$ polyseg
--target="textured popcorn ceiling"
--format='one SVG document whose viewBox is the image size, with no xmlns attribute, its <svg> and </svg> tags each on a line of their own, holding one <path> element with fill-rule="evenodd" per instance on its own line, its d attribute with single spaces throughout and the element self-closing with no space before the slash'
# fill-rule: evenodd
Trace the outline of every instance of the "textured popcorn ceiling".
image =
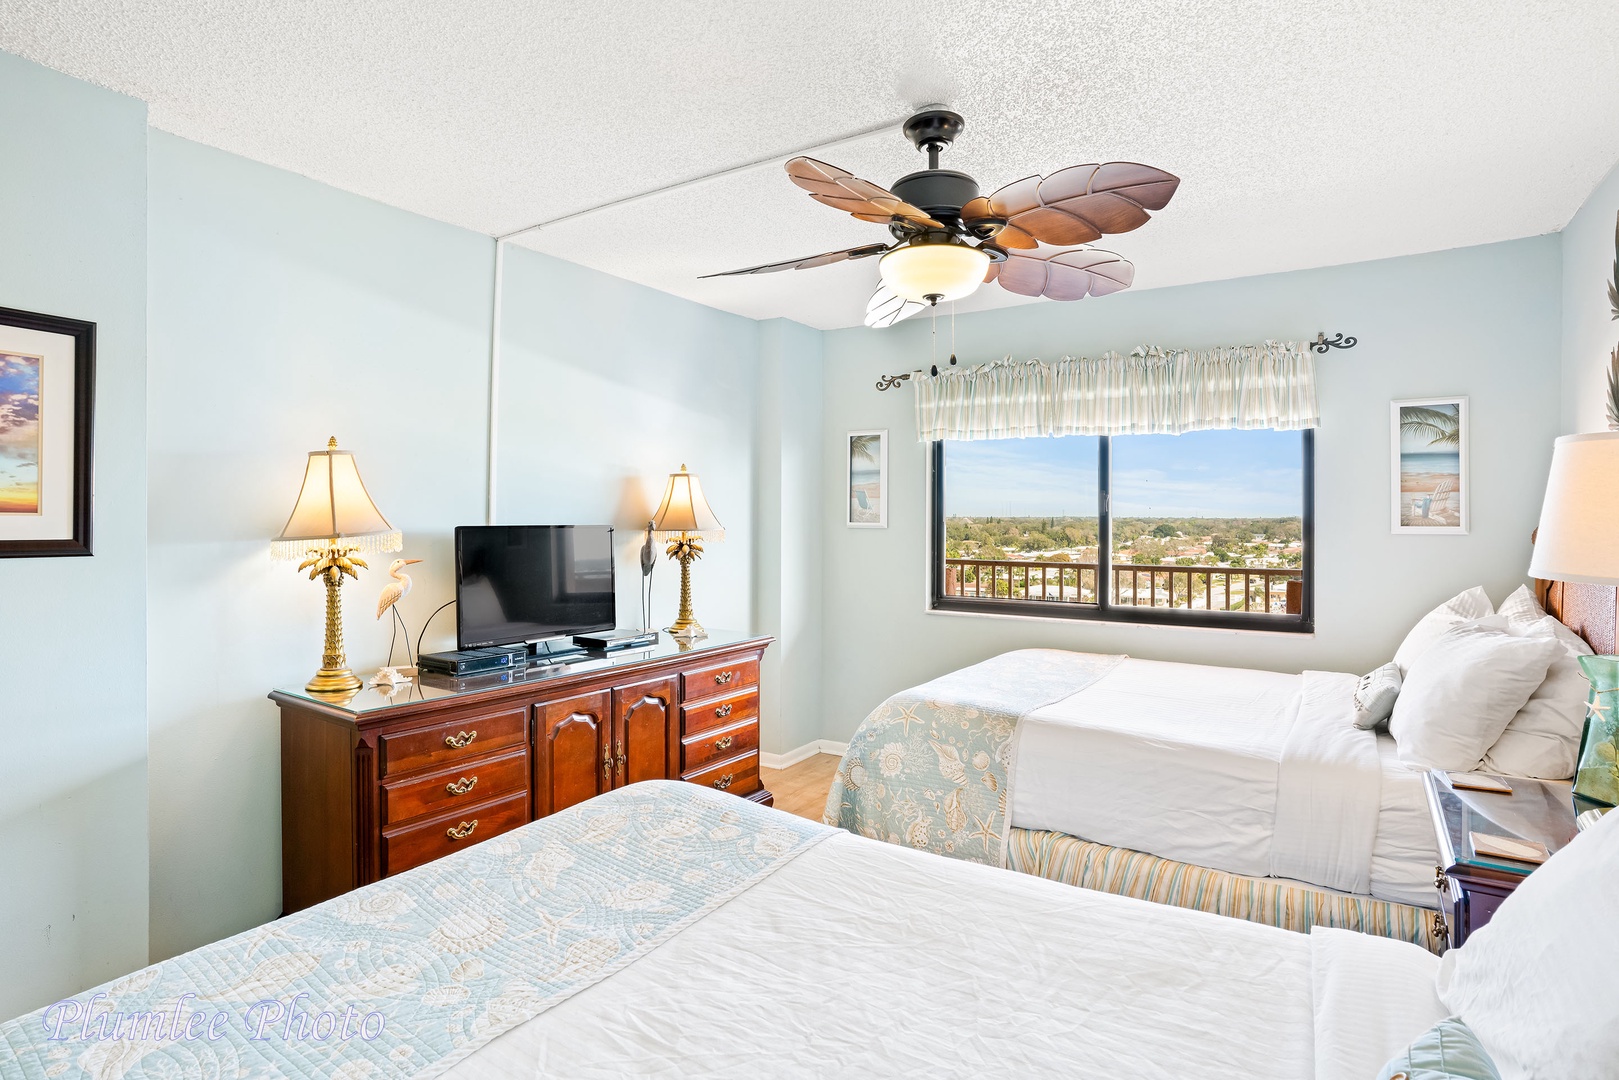
<svg viewBox="0 0 1619 1080">
<path fill-rule="evenodd" d="M 1619 3 L 1506 0 L 1122 0 L 874 4 L 822 1 L 577 3 L 279 0 L 0 0 L 0 48 L 149 101 L 153 126 L 490 235 L 903 118 L 913 107 L 938 100 L 964 113 L 969 127 L 944 164 L 973 173 L 986 188 L 1072 163 L 1133 158 L 1182 176 L 1177 198 L 1145 228 L 1104 244 L 1138 262 L 1138 289 L 1364 260 L 1557 231 L 1619 157 Z M 751 317 L 785 316 L 823 328 L 858 324 L 877 274 L 873 260 L 761 277 L 699 282 L 697 275 L 882 239 L 884 231 L 815 204 L 769 166 L 530 234 L 520 242 L 597 269 Z M 826 151 L 828 160 L 884 185 L 923 162 L 896 131 Z M 989 287 L 961 308 L 1030 302 Z"/>
</svg>

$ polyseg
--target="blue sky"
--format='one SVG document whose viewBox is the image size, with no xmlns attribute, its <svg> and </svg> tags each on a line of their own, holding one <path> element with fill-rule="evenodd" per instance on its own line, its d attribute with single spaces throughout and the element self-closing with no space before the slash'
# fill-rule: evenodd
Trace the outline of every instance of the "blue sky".
<svg viewBox="0 0 1619 1080">
<path fill-rule="evenodd" d="M 1201 431 L 1177 436 L 1123 436 L 1112 439 L 1113 516 L 1295 516 L 1302 512 L 1302 460 L 1300 432 L 1255 431 Z M 1057 438 L 946 443 L 946 512 L 953 516 L 1095 516 L 1097 512 L 1097 442 L 1095 437 Z"/>
</svg>

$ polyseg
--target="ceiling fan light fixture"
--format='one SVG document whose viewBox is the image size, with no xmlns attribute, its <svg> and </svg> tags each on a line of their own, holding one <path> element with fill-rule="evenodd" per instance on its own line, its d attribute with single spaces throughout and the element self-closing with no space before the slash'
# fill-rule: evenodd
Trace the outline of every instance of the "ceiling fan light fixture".
<svg viewBox="0 0 1619 1080">
<path fill-rule="evenodd" d="M 958 241 L 927 241 L 917 240 L 890 251 L 881 258 L 879 268 L 883 283 L 897 295 L 920 303 L 932 303 L 960 299 L 972 294 L 983 281 L 991 261 L 988 253 Z"/>
</svg>

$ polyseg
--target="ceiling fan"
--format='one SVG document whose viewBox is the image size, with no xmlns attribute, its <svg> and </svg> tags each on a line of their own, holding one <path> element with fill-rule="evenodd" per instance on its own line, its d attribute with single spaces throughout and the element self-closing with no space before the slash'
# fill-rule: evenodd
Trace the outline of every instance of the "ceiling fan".
<svg viewBox="0 0 1619 1080">
<path fill-rule="evenodd" d="M 888 190 L 814 158 L 796 156 L 785 164 L 789 178 L 815 200 L 863 220 L 885 225 L 894 239 L 798 259 L 755 266 L 703 277 L 746 275 L 816 267 L 879 255 L 881 283 L 866 307 L 865 325 L 884 328 L 939 302 L 966 297 L 985 281 L 1022 295 L 1070 301 L 1120 291 L 1133 283 L 1134 265 L 1114 253 L 1083 247 L 1103 235 L 1134 231 L 1165 206 L 1178 188 L 1178 176 L 1130 161 L 1070 166 L 1045 177 L 1029 176 L 982 196 L 976 181 L 963 172 L 939 168 L 939 155 L 965 129 L 962 115 L 934 107 L 910 116 L 902 129 L 911 142 L 928 156 L 928 169 L 903 176 Z"/>
</svg>

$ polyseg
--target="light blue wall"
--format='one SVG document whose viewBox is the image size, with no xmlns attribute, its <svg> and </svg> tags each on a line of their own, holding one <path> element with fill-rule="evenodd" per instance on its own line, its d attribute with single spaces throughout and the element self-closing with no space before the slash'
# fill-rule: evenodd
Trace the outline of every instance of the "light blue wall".
<svg viewBox="0 0 1619 1080">
<path fill-rule="evenodd" d="M 1561 306 L 1562 390 L 1562 431 L 1566 433 L 1606 430 L 1607 374 L 1611 356 L 1619 342 L 1619 322 L 1615 322 L 1607 291 L 1616 274 L 1616 224 L 1619 220 L 1619 168 L 1615 169 L 1597 188 L 1560 235 L 1562 287 Z"/>
<path fill-rule="evenodd" d="M 147 754 L 145 705 L 146 341 L 146 126 L 144 105 L 0 52 L 0 249 L 0 306 L 97 322 L 94 557 L 0 560 L 0 1014 L 8 1017 L 145 964 L 147 948 Z"/>
<path fill-rule="evenodd" d="M 152 137 L 151 340 L 151 581 L 152 953 L 163 957 L 275 917 L 280 909 L 278 717 L 264 694 L 275 685 L 301 685 L 318 664 L 322 621 L 321 590 L 267 552 L 297 493 L 305 454 L 334 434 L 354 453 L 375 502 L 404 533 L 416 588 L 401 608 L 412 631 L 453 592 L 452 528 L 485 520 L 493 247 L 490 238 L 414 216 L 223 152 L 155 132 Z M 499 399 L 499 521 L 606 522 L 620 526 L 620 623 L 637 624 L 638 529 L 657 504 L 668 472 L 686 461 L 699 475 L 728 533 L 694 568 L 698 616 L 716 627 L 752 628 L 753 428 L 757 324 L 532 252 L 507 249 L 504 351 Z M 351 666 L 366 675 L 385 659 L 390 629 L 372 618 L 387 559 L 381 558 L 346 591 L 346 638 Z M 660 558 L 654 622 L 673 620 L 677 574 Z M 434 622 L 427 649 L 454 645 L 453 609 Z"/>
<path fill-rule="evenodd" d="M 417 587 L 401 607 L 408 625 L 418 630 L 429 611 L 451 596 L 452 526 L 482 520 L 493 241 L 223 152 L 154 131 L 151 137 L 150 360 L 150 651 L 152 954 L 159 959 L 276 917 L 280 908 L 279 720 L 265 693 L 274 685 L 300 686 L 319 666 L 323 621 L 323 589 L 268 553 L 299 491 L 306 454 L 334 435 L 352 452 L 376 504 L 403 533 Z M 380 556 L 344 590 L 346 642 L 352 667 L 368 675 L 386 656 L 390 627 L 373 616 L 390 556 Z"/>
<path fill-rule="evenodd" d="M 1421 256 L 1115 296 L 1069 304 L 1050 302 L 959 317 L 957 333 L 962 361 L 1097 354 L 1147 344 L 1187 347 L 1313 336 L 1319 330 L 1357 335 L 1359 347 L 1320 358 L 1316 507 L 1317 629 L 1313 636 L 926 614 L 926 450 L 915 442 L 912 390 L 874 392 L 876 377 L 926 365 L 929 355 L 927 318 L 919 317 L 886 331 L 851 329 L 827 333 L 824 468 L 825 603 L 826 739 L 846 739 L 866 713 L 891 692 L 1008 649 L 1042 645 L 1127 653 L 1141 657 L 1297 671 L 1307 667 L 1362 671 L 1386 660 L 1416 616 L 1463 588 L 1482 583 L 1497 600 L 1522 581 L 1559 414 L 1559 241 L 1551 236 Z M 1390 399 L 1462 393 L 1471 396 L 1472 530 L 1466 537 L 1393 536 L 1389 530 Z M 841 435 L 862 427 L 891 429 L 889 527 L 884 531 L 843 526 Z M 880 628 L 884 662 L 872 661 L 872 627 Z"/>
<path fill-rule="evenodd" d="M 661 500 L 669 473 L 685 463 L 699 477 L 707 499 L 727 532 L 692 567 L 695 616 L 707 627 L 743 630 L 751 629 L 755 474 L 753 448 L 759 324 L 515 246 L 506 255 L 503 341 L 498 410 L 497 521 L 511 523 L 603 523 L 615 526 L 620 626 L 640 624 L 638 556 L 646 524 Z M 678 568 L 661 554 L 654 578 L 653 626 L 672 623 L 677 606 Z"/>
<path fill-rule="evenodd" d="M 768 689 L 761 699 L 761 743 L 765 754 L 787 754 L 820 740 L 822 696 L 822 576 L 820 505 L 824 334 L 790 320 L 774 319 L 760 324 L 759 377 L 756 447 L 759 554 L 756 565 L 756 625 L 770 628 L 778 640 L 765 656 L 761 678 Z"/>
</svg>

